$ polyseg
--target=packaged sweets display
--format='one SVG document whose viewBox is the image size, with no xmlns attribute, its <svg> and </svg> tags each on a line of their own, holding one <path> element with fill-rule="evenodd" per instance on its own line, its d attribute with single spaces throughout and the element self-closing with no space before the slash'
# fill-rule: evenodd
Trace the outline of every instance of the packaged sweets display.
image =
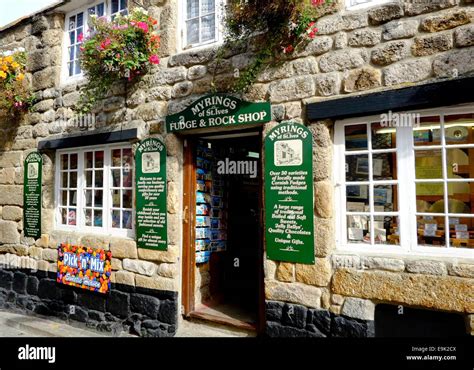
<svg viewBox="0 0 474 370">
<path fill-rule="evenodd" d="M 196 227 L 207 227 L 211 226 L 211 221 L 210 217 L 206 216 L 196 216 Z"/>
<path fill-rule="evenodd" d="M 210 245 L 211 243 L 209 239 L 196 239 L 195 241 L 195 245 L 196 251 L 206 251 L 210 249 Z"/>
<path fill-rule="evenodd" d="M 205 204 L 197 204 L 196 207 L 196 215 L 199 216 L 208 216 L 209 214 L 209 205 L 204 203 Z"/>
<path fill-rule="evenodd" d="M 209 251 L 199 251 L 201 252 L 196 252 L 196 263 L 198 264 L 205 263 L 209 261 L 211 252 Z"/>
<path fill-rule="evenodd" d="M 199 141 L 197 146 L 196 171 L 196 208 L 195 235 L 196 263 L 205 263 L 209 261 L 211 252 L 221 252 L 226 250 L 226 240 L 227 210 L 225 206 L 226 186 L 226 182 L 225 177 L 216 172 L 217 166 L 216 162 L 228 155 L 228 150 L 224 147 L 218 147 L 216 151 L 209 142 Z"/>
</svg>

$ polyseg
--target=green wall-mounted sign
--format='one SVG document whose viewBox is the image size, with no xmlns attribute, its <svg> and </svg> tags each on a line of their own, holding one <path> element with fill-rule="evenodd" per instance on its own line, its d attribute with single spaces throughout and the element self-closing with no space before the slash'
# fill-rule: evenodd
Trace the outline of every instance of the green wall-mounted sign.
<svg viewBox="0 0 474 370">
<path fill-rule="evenodd" d="M 269 122 L 271 119 L 271 106 L 269 102 L 252 103 L 243 101 L 230 95 L 218 94 L 206 96 L 197 100 L 183 111 L 166 117 L 166 124 L 167 132 L 185 131 L 203 128 L 214 128 L 238 125 L 252 124 Z"/>
<path fill-rule="evenodd" d="M 42 178 L 42 156 L 37 152 L 31 152 L 26 158 L 24 162 L 24 180 L 23 203 L 23 211 L 24 231 L 25 237 L 30 237 L 37 238 L 41 237 L 41 222 Z"/>
<path fill-rule="evenodd" d="M 167 250 L 167 189 L 166 166 L 166 150 L 165 146 L 161 140 L 154 138 L 144 140 L 140 143 L 136 151 L 135 157 L 136 163 L 136 219 L 137 247 L 142 248 L 161 250 Z"/>
<path fill-rule="evenodd" d="M 274 260 L 308 264 L 314 264 L 313 183 L 312 150 L 312 134 L 305 126 L 297 123 L 287 122 L 278 125 L 269 132 L 265 139 L 265 235 L 267 258 Z"/>
</svg>

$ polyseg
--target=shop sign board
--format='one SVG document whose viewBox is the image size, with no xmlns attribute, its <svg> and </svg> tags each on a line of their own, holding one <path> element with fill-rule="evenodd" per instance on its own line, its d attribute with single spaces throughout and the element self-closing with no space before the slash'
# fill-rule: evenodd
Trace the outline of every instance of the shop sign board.
<svg viewBox="0 0 474 370">
<path fill-rule="evenodd" d="M 260 102 L 256 103 L 246 102 L 232 96 L 223 94 L 213 94 L 199 99 L 179 113 L 167 116 L 166 121 L 167 132 L 174 132 L 185 131 L 204 128 L 215 128 L 239 125 L 262 123 L 271 121 L 271 106 L 269 102 Z"/>
<path fill-rule="evenodd" d="M 69 245 L 70 244 L 61 244 L 58 248 L 57 275 L 57 282 L 65 285 L 72 286 L 104 294 L 110 291 L 111 261 L 112 256 L 111 252 L 103 249 L 95 249 L 90 247 Z"/>
<path fill-rule="evenodd" d="M 25 237 L 31 237 L 36 239 L 41 236 L 41 205 L 42 183 L 42 156 L 37 152 L 31 152 L 26 158 L 24 162 L 24 185 L 23 198 L 24 212 L 23 216 Z"/>
<path fill-rule="evenodd" d="M 141 142 L 137 148 L 135 155 L 136 165 L 136 221 L 137 247 L 142 248 L 160 250 L 167 250 L 167 189 L 166 166 L 166 149 L 164 143 L 160 140 L 156 138 L 150 138 Z"/>
<path fill-rule="evenodd" d="M 304 125 L 290 122 L 286 122 L 278 125 L 267 134 L 265 141 L 265 237 L 267 257 L 272 260 L 309 264 L 314 264 L 313 168 L 312 159 L 312 134 Z"/>
</svg>

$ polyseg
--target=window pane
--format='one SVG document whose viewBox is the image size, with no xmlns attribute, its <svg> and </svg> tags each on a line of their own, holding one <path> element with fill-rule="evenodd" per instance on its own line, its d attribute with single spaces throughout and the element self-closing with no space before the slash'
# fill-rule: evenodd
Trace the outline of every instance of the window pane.
<svg viewBox="0 0 474 370">
<path fill-rule="evenodd" d="M 69 187 L 72 188 L 77 188 L 77 172 L 70 172 L 69 181 Z"/>
<path fill-rule="evenodd" d="M 85 217 L 85 226 L 92 226 L 92 210 L 90 209 L 85 209 L 84 215 Z"/>
<path fill-rule="evenodd" d="M 76 209 L 74 208 L 69 208 L 68 211 L 68 225 L 76 225 Z"/>
<path fill-rule="evenodd" d="M 396 166 L 396 153 L 381 153 L 379 154 L 373 154 L 372 164 L 373 170 L 373 180 L 389 180 L 396 179 L 397 175 Z"/>
<path fill-rule="evenodd" d="M 201 0 L 201 14 L 207 14 L 215 11 L 215 1 L 213 0 Z"/>
<path fill-rule="evenodd" d="M 398 200 L 397 185 L 378 185 L 374 187 L 374 210 L 378 212 L 377 206 L 383 207 L 379 211 L 386 212 L 398 212 L 398 203 L 397 198 Z"/>
<path fill-rule="evenodd" d="M 120 167 L 121 163 L 121 151 L 120 149 L 116 149 L 112 151 L 112 166 L 115 167 Z"/>
<path fill-rule="evenodd" d="M 388 245 L 400 245 L 399 222 L 398 217 L 386 216 L 374 216 L 374 240 L 375 244 Z"/>
<path fill-rule="evenodd" d="M 85 203 L 87 207 L 92 207 L 92 190 L 86 190 L 85 193 Z"/>
<path fill-rule="evenodd" d="M 131 167 L 132 165 L 133 158 L 132 151 L 131 149 L 123 149 L 122 154 L 123 156 L 122 161 L 122 165 Z"/>
<path fill-rule="evenodd" d="M 120 169 L 113 169 L 115 170 L 111 170 L 112 174 L 112 186 L 115 187 L 120 187 Z"/>
<path fill-rule="evenodd" d="M 60 158 L 61 162 L 61 169 L 63 170 L 67 170 L 68 168 L 68 155 L 66 154 L 62 154 Z"/>
<path fill-rule="evenodd" d="M 120 208 L 121 207 L 120 198 L 120 190 L 112 190 L 112 207 L 116 208 Z"/>
<path fill-rule="evenodd" d="M 75 35 L 75 31 L 71 31 L 70 33 L 69 31 L 69 37 L 70 45 L 74 45 L 75 43 L 75 39 L 76 39 Z M 69 51 L 70 60 L 74 59 L 74 55 L 73 53 L 74 49 L 72 48 L 70 48 Z"/>
<path fill-rule="evenodd" d="M 372 135 L 372 149 L 387 149 L 396 148 L 396 129 L 391 127 L 385 127 L 378 123 L 374 123 L 371 125 Z"/>
<path fill-rule="evenodd" d="M 459 149 L 447 149 L 447 170 L 448 178 L 474 178 L 474 148 L 466 149 Z"/>
<path fill-rule="evenodd" d="M 83 28 L 81 27 L 82 28 L 78 28 L 76 32 L 76 43 L 81 43 L 80 38 L 82 35 L 83 37 Z M 78 55 L 77 50 L 79 49 L 76 49 L 76 55 Z"/>
<path fill-rule="evenodd" d="M 415 145 L 419 146 L 426 145 L 440 145 L 441 141 L 440 126 L 440 122 L 439 117 L 425 117 L 420 119 L 420 123 L 418 127 L 414 127 L 413 132 L 413 136 Z"/>
<path fill-rule="evenodd" d="M 212 15 L 206 16 L 201 19 L 201 41 L 204 42 L 212 40 L 216 39 L 215 38 L 215 16 L 213 13 Z"/>
<path fill-rule="evenodd" d="M 81 73 L 81 70 L 79 61 L 76 61 L 75 63 L 75 67 L 74 72 L 76 75 Z"/>
<path fill-rule="evenodd" d="M 67 193 L 69 192 L 65 191 L 62 191 L 61 194 L 61 202 L 60 202 L 62 206 L 66 206 L 68 205 L 67 202 Z"/>
<path fill-rule="evenodd" d="M 61 216 L 61 224 L 66 225 L 67 223 L 67 209 L 65 208 L 61 208 L 60 212 Z"/>
<path fill-rule="evenodd" d="M 120 211 L 118 210 L 112 210 L 112 227 L 115 228 L 120 228 Z"/>
<path fill-rule="evenodd" d="M 369 216 L 363 215 L 351 215 L 347 217 L 347 238 L 349 243 L 370 243 L 370 236 L 368 232 Z"/>
<path fill-rule="evenodd" d="M 132 191 L 130 190 L 124 190 L 123 193 L 123 197 L 122 208 L 132 208 Z"/>
<path fill-rule="evenodd" d="M 77 169 L 77 164 L 78 158 L 77 154 L 71 154 L 70 157 L 70 169 Z"/>
<path fill-rule="evenodd" d="M 458 218 L 450 217 L 450 247 L 474 247 L 474 218 Z"/>
<path fill-rule="evenodd" d="M 345 147 L 346 151 L 357 150 L 364 150 L 368 149 L 367 142 L 367 124 L 362 124 L 358 125 L 345 126 Z"/>
<path fill-rule="evenodd" d="M 120 0 L 120 8 L 122 9 L 126 9 L 127 7 L 127 0 Z"/>
<path fill-rule="evenodd" d="M 72 30 L 76 28 L 75 23 L 75 16 L 73 16 L 69 18 L 69 30 Z"/>
<path fill-rule="evenodd" d="M 445 136 L 446 144 L 474 144 L 474 114 L 467 114 L 465 115 L 454 115 L 445 117 Z"/>
<path fill-rule="evenodd" d="M 102 207 L 103 203 L 103 191 L 101 190 L 95 190 L 94 193 L 94 207 Z"/>
<path fill-rule="evenodd" d="M 82 12 L 77 14 L 77 26 L 78 28 L 83 26 L 83 14 Z"/>
<path fill-rule="evenodd" d="M 93 152 L 86 152 L 85 155 L 85 168 L 92 168 L 93 166 Z"/>
<path fill-rule="evenodd" d="M 369 185 L 346 185 L 347 211 L 350 212 L 368 212 L 369 200 Z"/>
<path fill-rule="evenodd" d="M 417 179 L 443 179 L 442 168 L 442 155 L 441 150 L 415 150 L 415 173 Z"/>
<path fill-rule="evenodd" d="M 101 168 L 103 167 L 104 159 L 104 152 L 102 151 L 96 151 L 95 154 L 95 162 L 94 164 L 95 168 Z"/>
<path fill-rule="evenodd" d="M 189 21 L 186 22 L 187 27 L 187 44 L 192 44 L 199 43 L 199 21 L 200 20 L 197 19 Z"/>
<path fill-rule="evenodd" d="M 68 187 L 68 172 L 63 172 L 61 176 L 61 187 L 66 188 Z"/>
<path fill-rule="evenodd" d="M 69 194 L 69 203 L 70 201 L 69 205 L 77 206 L 77 194 L 76 196 L 77 192 L 75 191 L 70 191 Z"/>
<path fill-rule="evenodd" d="M 103 171 L 101 170 L 97 170 L 99 171 L 95 171 L 95 187 L 98 188 L 102 188 L 103 186 Z"/>
<path fill-rule="evenodd" d="M 474 182 L 448 182 L 448 212 L 453 213 L 474 214 L 474 210 L 472 206 L 474 201 Z"/>
<path fill-rule="evenodd" d="M 92 187 L 92 179 L 93 171 L 89 170 L 90 171 L 85 171 L 86 183 L 86 187 Z"/>
<path fill-rule="evenodd" d="M 122 228 L 127 229 L 132 229 L 132 212 L 130 211 L 123 211 L 122 218 Z"/>
<path fill-rule="evenodd" d="M 199 0 L 187 0 L 187 19 L 191 18 L 196 17 L 199 15 Z"/>
<path fill-rule="evenodd" d="M 125 168 L 123 170 L 123 187 L 132 187 L 133 175 L 133 170 Z"/>
<path fill-rule="evenodd" d="M 444 213 L 444 186 L 442 182 L 437 183 L 416 183 L 416 192 L 417 212 L 424 213 Z"/>
<path fill-rule="evenodd" d="M 367 154 L 360 155 L 346 155 L 346 181 L 367 181 L 369 178 L 369 163 Z"/>
<path fill-rule="evenodd" d="M 112 5 L 111 7 L 112 9 L 112 13 L 114 13 L 118 12 L 119 2 L 118 0 L 112 0 L 111 5 Z"/>
<path fill-rule="evenodd" d="M 98 227 L 102 227 L 102 211 L 100 210 L 94 210 L 94 226 Z"/>
<path fill-rule="evenodd" d="M 443 247 L 446 245 L 445 240 L 445 217 L 418 216 L 417 218 L 418 240 L 418 244 L 422 246 L 438 246 Z"/>
<path fill-rule="evenodd" d="M 100 17 L 104 15 L 104 3 L 102 3 L 97 5 L 97 17 L 98 15 Z"/>
</svg>

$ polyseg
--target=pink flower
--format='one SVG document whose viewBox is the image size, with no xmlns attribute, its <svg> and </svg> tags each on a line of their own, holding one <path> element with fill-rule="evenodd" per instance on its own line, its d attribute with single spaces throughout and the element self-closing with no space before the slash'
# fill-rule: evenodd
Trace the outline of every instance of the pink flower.
<svg viewBox="0 0 474 370">
<path fill-rule="evenodd" d="M 325 0 L 311 0 L 311 4 L 314 6 L 318 6 L 324 4 L 325 2 Z"/>
<path fill-rule="evenodd" d="M 149 28 L 147 23 L 140 21 L 139 23 L 138 21 L 137 27 L 141 29 L 146 33 L 148 32 Z"/>
<path fill-rule="evenodd" d="M 158 56 L 155 54 L 154 54 L 149 57 L 149 62 L 153 64 L 159 64 L 160 60 Z"/>
<path fill-rule="evenodd" d="M 107 48 L 111 43 L 111 41 L 108 37 L 106 40 L 101 42 L 100 47 L 101 50 L 103 50 Z"/>
<path fill-rule="evenodd" d="M 292 52 L 294 51 L 294 47 L 292 45 L 288 45 L 288 46 L 283 48 L 283 53 L 287 54 Z"/>
<path fill-rule="evenodd" d="M 84 37 L 83 33 L 80 33 L 77 38 L 78 40 L 78 42 L 82 42 L 84 38 Z"/>
</svg>

